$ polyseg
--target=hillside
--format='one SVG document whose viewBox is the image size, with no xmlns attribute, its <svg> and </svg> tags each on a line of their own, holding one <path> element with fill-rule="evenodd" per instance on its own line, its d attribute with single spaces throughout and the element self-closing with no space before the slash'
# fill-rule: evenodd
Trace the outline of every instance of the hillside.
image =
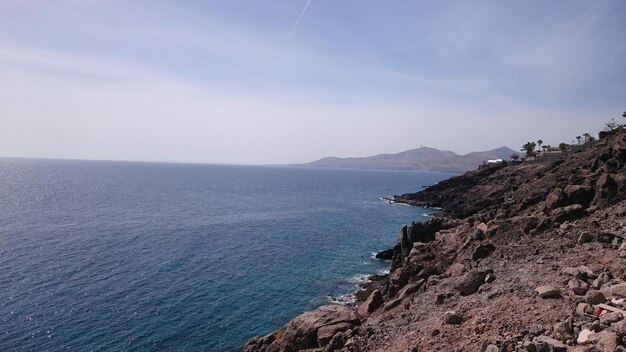
<svg viewBox="0 0 626 352">
<path fill-rule="evenodd" d="M 398 242 L 392 249 L 379 253 L 380 257 L 391 260 L 391 274 L 374 278 L 359 295 L 358 307 L 324 306 L 299 316 L 272 334 L 251 339 L 245 351 L 482 351 L 626 351 L 626 202 L 626 132 L 606 137 L 587 148 L 567 154 L 562 160 L 528 162 L 512 166 L 487 168 L 451 178 L 417 193 L 400 196 L 394 200 L 408 204 L 443 207 L 429 222 L 408 224 L 401 228 Z"/>
<path fill-rule="evenodd" d="M 308 163 L 298 165 L 308 167 L 322 167 L 368 169 L 411 170 L 461 172 L 475 169 L 486 160 L 493 159 L 501 159 L 508 160 L 511 155 L 516 152 L 509 148 L 504 146 L 499 148 L 487 151 L 469 153 L 464 155 L 460 155 L 450 151 L 444 151 L 434 148 L 422 147 L 394 154 L 383 154 L 367 157 L 340 158 L 334 157 L 329 157 Z"/>
</svg>

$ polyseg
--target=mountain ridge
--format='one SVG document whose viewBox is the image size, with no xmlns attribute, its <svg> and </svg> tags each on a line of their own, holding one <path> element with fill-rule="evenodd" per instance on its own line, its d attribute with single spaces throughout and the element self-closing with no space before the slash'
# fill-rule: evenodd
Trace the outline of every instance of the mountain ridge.
<svg viewBox="0 0 626 352">
<path fill-rule="evenodd" d="M 451 151 L 437 149 L 430 147 L 421 147 L 391 154 L 387 153 L 364 157 L 348 157 L 344 158 L 334 157 L 326 157 L 309 163 L 297 164 L 297 166 L 308 167 L 322 167 L 366 169 L 401 170 L 441 171 L 448 172 L 463 172 L 475 169 L 483 162 L 490 159 L 501 159 L 508 160 L 512 154 L 520 154 L 505 146 L 500 147 L 486 151 L 477 151 L 468 153 L 461 155 Z"/>
</svg>

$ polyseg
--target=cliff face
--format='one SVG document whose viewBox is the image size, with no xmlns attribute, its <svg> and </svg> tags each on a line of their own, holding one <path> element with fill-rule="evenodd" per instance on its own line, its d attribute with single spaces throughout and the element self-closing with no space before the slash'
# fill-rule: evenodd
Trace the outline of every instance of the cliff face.
<svg viewBox="0 0 626 352">
<path fill-rule="evenodd" d="M 439 183 L 418 193 L 400 196 L 395 199 L 409 204 L 442 207 L 436 218 L 426 223 L 410 224 L 402 228 L 398 244 L 383 254 L 392 260 L 392 271 L 388 276 L 370 286 L 356 312 L 356 319 L 342 308 L 331 306 L 303 314 L 272 334 L 254 339 L 244 348 L 248 351 L 463 351 L 626 351 L 626 276 L 626 148 L 626 133 L 606 137 L 587 149 L 566 156 L 561 160 L 491 168 L 470 172 Z M 297 322 L 305 320 L 311 322 L 305 326 Z M 311 320 L 311 315 L 324 317 Z"/>
</svg>

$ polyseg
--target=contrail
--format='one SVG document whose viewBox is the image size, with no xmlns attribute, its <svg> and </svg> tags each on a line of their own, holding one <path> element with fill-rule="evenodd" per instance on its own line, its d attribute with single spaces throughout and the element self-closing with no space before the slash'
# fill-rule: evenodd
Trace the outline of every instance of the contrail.
<svg viewBox="0 0 626 352">
<path fill-rule="evenodd" d="M 298 25 L 305 12 L 311 1 L 312 0 L 307 0 L 307 2 L 305 6 L 297 19 L 297 20 L 288 37 L 288 41 L 290 40 Z"/>
</svg>

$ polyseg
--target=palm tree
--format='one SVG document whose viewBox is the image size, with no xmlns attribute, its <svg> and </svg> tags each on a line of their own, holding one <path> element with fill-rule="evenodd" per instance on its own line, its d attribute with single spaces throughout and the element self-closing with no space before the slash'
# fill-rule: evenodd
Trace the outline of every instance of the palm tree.
<svg viewBox="0 0 626 352">
<path fill-rule="evenodd" d="M 577 136 L 575 137 L 578 141 L 579 147 L 581 144 L 582 137 L 581 136 Z"/>
<path fill-rule="evenodd" d="M 527 143 L 523 145 L 521 151 L 523 151 L 525 152 L 527 157 L 533 156 L 536 145 L 536 143 L 534 142 L 527 142 Z"/>
<path fill-rule="evenodd" d="M 541 147 L 543 143 L 543 142 L 540 138 L 537 142 L 538 148 L 538 150 L 542 148 Z"/>
<path fill-rule="evenodd" d="M 589 140 L 590 142 L 591 135 L 588 133 L 585 133 L 583 134 L 584 140 L 585 145 Z"/>
</svg>

